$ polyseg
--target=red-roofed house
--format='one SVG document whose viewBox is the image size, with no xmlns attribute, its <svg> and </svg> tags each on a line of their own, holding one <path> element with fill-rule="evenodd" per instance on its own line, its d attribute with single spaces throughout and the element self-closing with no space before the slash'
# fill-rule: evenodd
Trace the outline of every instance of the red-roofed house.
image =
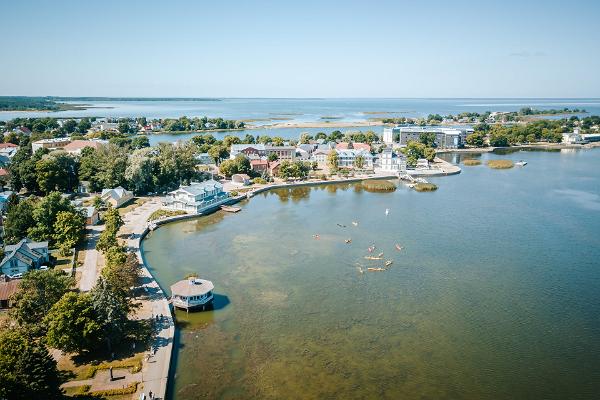
<svg viewBox="0 0 600 400">
<path fill-rule="evenodd" d="M 371 151 L 371 147 L 369 144 L 363 143 L 352 143 L 352 148 L 358 150 L 364 150 L 369 152 Z M 349 143 L 347 142 L 341 142 L 337 144 L 336 145 L 336 149 L 339 150 L 344 150 L 348 149 Z"/>
<path fill-rule="evenodd" d="M 279 172 L 280 166 L 281 163 L 279 161 L 275 161 L 270 163 L 269 164 L 269 171 L 272 176 L 277 176 Z"/>
<path fill-rule="evenodd" d="M 12 143 L 0 143 L 0 149 L 15 148 L 19 147 L 18 146 Z"/>
<path fill-rule="evenodd" d="M 107 143 L 106 141 L 93 140 L 73 140 L 72 142 L 62 148 L 67 152 L 73 154 L 81 154 L 82 148 L 91 147 L 97 149 Z"/>
<path fill-rule="evenodd" d="M 257 159 L 253 159 L 255 160 L 250 160 L 251 167 L 253 171 L 258 173 L 261 174 L 265 172 L 269 169 L 269 163 L 267 160 Z"/>
<path fill-rule="evenodd" d="M 19 281 L 17 280 L 12 280 L 4 282 L 0 282 L 0 308 L 4 309 L 8 308 L 12 305 L 11 300 L 12 295 L 18 291 L 18 287 Z"/>
</svg>

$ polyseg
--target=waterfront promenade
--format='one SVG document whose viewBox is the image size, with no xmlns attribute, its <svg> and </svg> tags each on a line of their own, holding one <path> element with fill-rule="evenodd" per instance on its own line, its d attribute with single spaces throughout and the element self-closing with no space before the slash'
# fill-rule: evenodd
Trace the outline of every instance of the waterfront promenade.
<svg viewBox="0 0 600 400">
<path fill-rule="evenodd" d="M 149 201 L 127 213 L 123 218 L 124 224 L 119 232 L 122 236 L 126 236 L 126 245 L 130 251 L 135 252 L 141 264 L 143 288 L 147 295 L 142 302 L 142 306 L 135 317 L 139 319 L 155 319 L 159 315 L 160 319 L 156 323 L 156 333 L 152 343 L 152 347 L 144 360 L 141 374 L 142 382 L 136 394 L 136 399 L 143 392 L 147 396 L 151 391 L 156 399 L 164 399 L 166 394 L 175 328 L 168 301 L 166 296 L 144 263 L 140 248 L 141 241 L 147 230 L 147 219 L 152 213 L 160 208 L 161 203 L 159 198 L 150 198 Z"/>
</svg>

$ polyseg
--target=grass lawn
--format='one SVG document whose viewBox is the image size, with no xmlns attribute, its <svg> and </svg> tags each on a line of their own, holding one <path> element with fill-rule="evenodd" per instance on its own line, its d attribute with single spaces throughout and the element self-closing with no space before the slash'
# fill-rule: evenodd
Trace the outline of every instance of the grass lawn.
<svg viewBox="0 0 600 400">
<path fill-rule="evenodd" d="M 126 368 L 135 373 L 140 371 L 144 355 L 144 349 L 140 349 L 140 351 L 131 356 L 111 361 L 101 360 L 97 360 L 86 362 L 74 361 L 74 357 L 70 355 L 66 355 L 59 360 L 58 367 L 61 371 L 67 371 L 70 376 L 70 380 L 83 380 L 92 378 L 98 369 L 107 369 L 113 365 L 113 369 Z"/>
<path fill-rule="evenodd" d="M 147 198 L 134 198 L 134 200 L 130 202 L 124 207 L 119 208 L 119 213 L 122 217 L 123 216 L 129 212 L 149 201 Z"/>
</svg>

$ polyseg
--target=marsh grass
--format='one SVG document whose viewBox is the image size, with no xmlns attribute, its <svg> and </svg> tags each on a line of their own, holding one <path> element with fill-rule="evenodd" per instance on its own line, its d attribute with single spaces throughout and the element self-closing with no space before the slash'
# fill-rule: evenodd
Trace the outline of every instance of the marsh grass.
<svg viewBox="0 0 600 400">
<path fill-rule="evenodd" d="M 390 192 L 396 190 L 396 185 L 390 181 L 384 180 L 366 180 L 361 182 L 361 186 L 367 191 L 380 192 Z"/>
<path fill-rule="evenodd" d="M 427 192 L 434 191 L 438 189 L 438 186 L 434 184 L 430 183 L 417 183 L 416 185 L 415 183 L 414 189 L 419 192 Z"/>
<path fill-rule="evenodd" d="M 510 160 L 499 159 L 495 160 L 491 160 L 487 161 L 488 168 L 489 167 L 495 169 L 509 169 L 514 167 L 514 163 Z"/>
<path fill-rule="evenodd" d="M 464 165 L 467 166 L 476 166 L 481 165 L 481 161 L 480 160 L 472 159 L 465 159 L 463 162 Z"/>
</svg>

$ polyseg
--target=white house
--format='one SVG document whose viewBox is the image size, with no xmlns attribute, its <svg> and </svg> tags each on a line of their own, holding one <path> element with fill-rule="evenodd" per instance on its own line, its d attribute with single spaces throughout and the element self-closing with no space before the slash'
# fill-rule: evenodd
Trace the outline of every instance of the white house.
<svg viewBox="0 0 600 400">
<path fill-rule="evenodd" d="M 224 191 L 221 183 L 211 179 L 203 182 L 193 182 L 188 186 L 183 186 L 167 194 L 164 201 L 164 207 L 173 210 L 180 210 L 195 214 L 199 213 L 208 208 L 225 202 L 229 198 L 229 193 Z"/>
<path fill-rule="evenodd" d="M 363 168 L 373 168 L 373 161 L 374 157 L 370 152 L 360 149 L 353 149 L 339 150 L 335 149 L 338 155 L 338 167 L 348 168 L 352 168 L 355 166 L 355 162 L 358 157 L 362 157 L 364 161 L 363 164 Z"/>
<path fill-rule="evenodd" d="M 120 187 L 109 189 L 103 189 L 101 195 L 101 199 L 106 203 L 110 204 L 114 207 L 117 208 L 121 206 L 129 201 L 134 197 L 132 192 L 124 189 L 123 187 L 119 186 Z"/>
<path fill-rule="evenodd" d="M 327 162 L 327 158 L 328 154 L 333 150 L 329 149 L 317 149 L 312 153 L 311 158 L 312 161 L 316 161 L 319 164 L 324 164 Z"/>
<path fill-rule="evenodd" d="M 16 145 L 12 143 L 0 143 L 0 158 L 4 159 L 6 163 L 11 160 L 19 149 L 19 146 Z"/>
<path fill-rule="evenodd" d="M 32 151 L 34 154 L 38 150 L 42 148 L 48 149 L 50 151 L 64 148 L 66 146 L 71 143 L 71 138 L 50 138 L 48 139 L 42 139 L 31 143 Z"/>
<path fill-rule="evenodd" d="M 34 242 L 26 238 L 14 245 L 5 245 L 5 256 L 0 265 L 0 270 L 2 273 L 12 277 L 18 274 L 23 274 L 32 269 L 37 269 L 45 263 L 49 262 L 48 242 Z"/>
<path fill-rule="evenodd" d="M 385 148 L 382 152 L 379 157 L 379 169 L 383 172 L 390 172 L 395 173 L 402 172 L 406 170 L 406 159 L 403 155 L 399 155 L 395 154 L 392 148 Z"/>
<path fill-rule="evenodd" d="M 586 143 L 586 141 L 582 136 L 580 133 L 580 129 L 579 128 L 575 128 L 573 132 L 563 133 L 562 138 L 562 142 L 566 144 L 579 144 Z"/>
</svg>

